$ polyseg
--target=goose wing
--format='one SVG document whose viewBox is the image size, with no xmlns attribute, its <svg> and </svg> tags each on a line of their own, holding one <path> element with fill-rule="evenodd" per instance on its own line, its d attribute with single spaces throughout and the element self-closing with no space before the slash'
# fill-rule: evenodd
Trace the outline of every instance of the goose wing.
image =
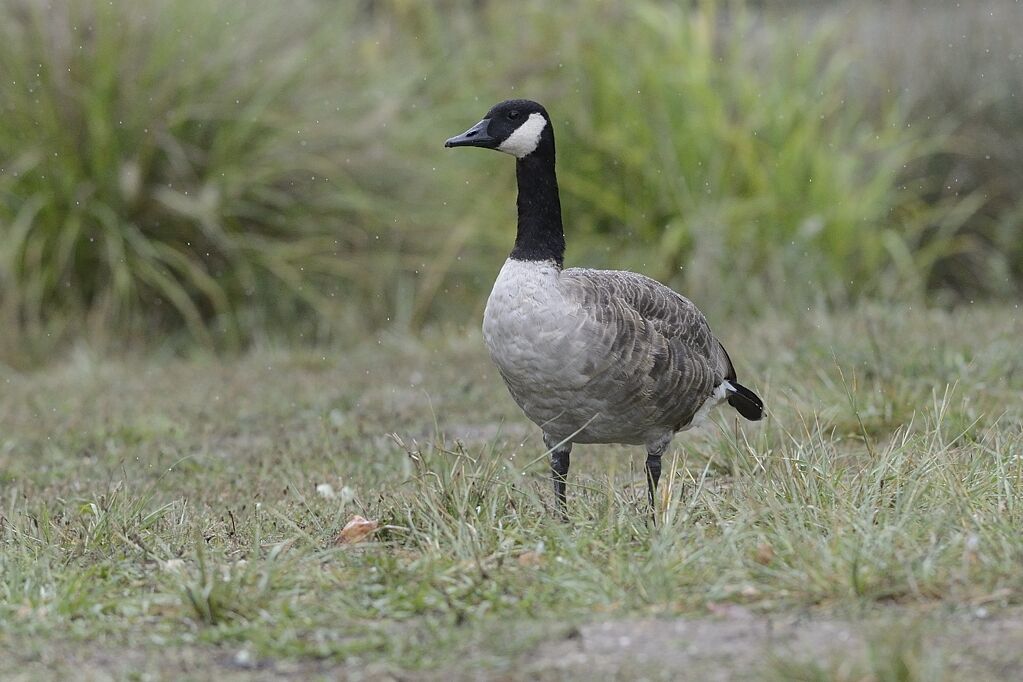
<svg viewBox="0 0 1023 682">
<path fill-rule="evenodd" d="M 618 401 L 617 410 L 624 414 L 643 412 L 647 421 L 677 428 L 687 425 L 704 402 L 724 380 L 734 380 L 735 372 L 727 353 L 711 331 L 705 317 L 691 301 L 655 280 L 637 273 L 573 268 L 562 272 L 561 283 L 567 296 L 577 303 L 589 332 L 592 381 L 613 400 Z"/>
</svg>

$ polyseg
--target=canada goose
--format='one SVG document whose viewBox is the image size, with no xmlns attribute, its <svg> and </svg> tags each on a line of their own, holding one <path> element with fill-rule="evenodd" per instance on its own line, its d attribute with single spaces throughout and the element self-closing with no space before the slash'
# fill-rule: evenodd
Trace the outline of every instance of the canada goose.
<svg viewBox="0 0 1023 682">
<path fill-rule="evenodd" d="M 691 301 L 658 282 L 638 273 L 563 267 L 565 244 L 555 165 L 555 141 L 550 118 L 543 106 L 531 100 L 511 100 L 495 105 L 476 126 L 446 141 L 445 147 L 475 146 L 504 152 L 517 157 L 518 223 L 515 245 L 496 280 L 484 311 L 483 335 L 490 354 L 517 405 L 542 429 L 544 442 L 550 452 L 555 494 L 562 515 L 566 510 L 566 480 L 573 443 L 645 444 L 648 493 L 652 508 L 663 455 L 675 433 L 699 424 L 713 407 L 725 400 L 749 421 L 762 419 L 763 403 L 755 393 L 738 383 L 729 355 L 710 330 L 707 320 Z"/>
</svg>

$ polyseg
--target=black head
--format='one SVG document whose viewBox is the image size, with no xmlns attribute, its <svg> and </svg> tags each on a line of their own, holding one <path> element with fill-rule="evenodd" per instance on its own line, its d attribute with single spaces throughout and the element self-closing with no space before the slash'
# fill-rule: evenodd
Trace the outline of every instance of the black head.
<svg viewBox="0 0 1023 682">
<path fill-rule="evenodd" d="M 534 101 L 521 99 L 504 101 L 491 108 L 480 122 L 462 134 L 447 140 L 444 147 L 472 146 L 503 151 L 520 159 L 540 149 L 549 148 L 553 151 L 553 134 L 550 119 L 543 106 Z"/>
</svg>

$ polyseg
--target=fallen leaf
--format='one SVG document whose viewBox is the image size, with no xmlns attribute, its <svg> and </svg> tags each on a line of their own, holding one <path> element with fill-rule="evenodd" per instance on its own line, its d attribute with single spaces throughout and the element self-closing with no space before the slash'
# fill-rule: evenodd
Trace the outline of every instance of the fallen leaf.
<svg viewBox="0 0 1023 682">
<path fill-rule="evenodd" d="M 361 516 L 356 515 L 351 518 L 338 534 L 335 539 L 335 544 L 354 544 L 363 541 L 366 537 L 377 529 L 379 525 L 377 521 L 368 520 Z"/>
<path fill-rule="evenodd" d="M 519 555 L 517 559 L 518 564 L 523 567 L 529 567 L 538 566 L 543 563 L 542 555 L 538 552 L 532 551 L 528 551 Z"/>
<path fill-rule="evenodd" d="M 757 546 L 755 553 L 754 559 L 758 564 L 767 565 L 773 561 L 775 554 L 772 546 L 766 543 L 762 543 Z"/>
</svg>

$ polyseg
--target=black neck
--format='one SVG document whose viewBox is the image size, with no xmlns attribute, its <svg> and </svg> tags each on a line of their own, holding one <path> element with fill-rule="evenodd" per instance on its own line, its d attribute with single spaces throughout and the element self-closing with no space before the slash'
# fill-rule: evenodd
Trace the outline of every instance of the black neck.
<svg viewBox="0 0 1023 682">
<path fill-rule="evenodd" d="M 530 261 L 555 261 L 560 268 L 563 264 L 565 244 L 558 187 L 555 170 L 555 156 L 552 143 L 548 149 L 545 144 L 532 153 L 518 160 L 516 165 L 518 193 L 518 225 L 515 246 L 511 253 L 512 259 Z"/>
</svg>

